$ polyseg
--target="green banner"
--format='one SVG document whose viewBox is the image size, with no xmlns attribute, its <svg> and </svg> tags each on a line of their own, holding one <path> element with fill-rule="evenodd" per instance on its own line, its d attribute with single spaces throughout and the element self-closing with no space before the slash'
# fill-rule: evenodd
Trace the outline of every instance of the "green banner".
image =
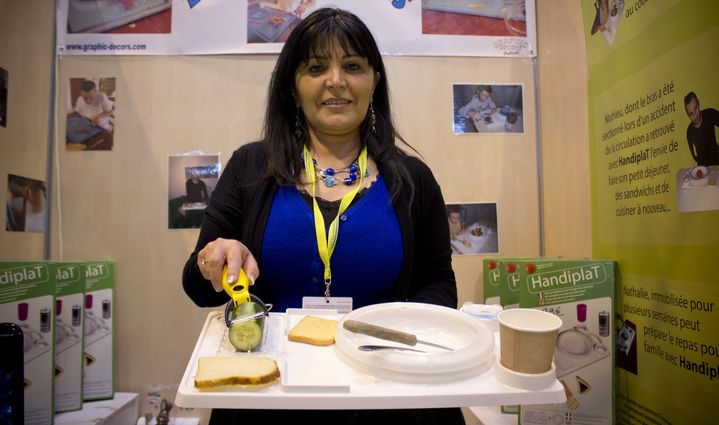
<svg viewBox="0 0 719 425">
<path fill-rule="evenodd" d="M 589 69 L 589 113 L 593 256 L 618 260 L 620 275 L 616 300 L 618 342 L 625 342 L 617 348 L 616 424 L 710 424 L 719 387 L 719 279 L 715 266 L 719 244 L 719 146 L 716 141 L 719 122 L 719 85 L 715 79 L 719 68 L 719 2 L 691 0 L 602 0 L 582 2 Z"/>
</svg>

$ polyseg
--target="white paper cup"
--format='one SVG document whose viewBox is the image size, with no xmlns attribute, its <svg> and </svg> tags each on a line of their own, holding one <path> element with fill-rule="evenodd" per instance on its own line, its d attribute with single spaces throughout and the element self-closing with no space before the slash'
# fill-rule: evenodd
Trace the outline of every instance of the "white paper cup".
<svg viewBox="0 0 719 425">
<path fill-rule="evenodd" d="M 555 315 L 539 310 L 518 308 L 505 310 L 499 313 L 497 317 L 499 322 L 500 338 L 500 361 L 503 366 L 515 372 L 531 374 L 541 374 L 550 370 L 557 340 L 558 332 L 562 325 L 562 320 Z"/>
</svg>

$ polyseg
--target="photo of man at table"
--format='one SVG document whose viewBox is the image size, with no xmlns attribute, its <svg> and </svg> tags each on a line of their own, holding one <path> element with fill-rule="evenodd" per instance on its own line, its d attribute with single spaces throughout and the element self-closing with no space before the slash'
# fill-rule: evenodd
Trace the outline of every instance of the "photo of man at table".
<svg viewBox="0 0 719 425">
<path fill-rule="evenodd" d="M 676 174 L 677 200 L 677 205 L 679 212 L 687 212 L 719 210 L 719 166 L 719 147 L 716 136 L 716 129 L 719 125 L 719 112 L 713 107 L 701 108 L 699 98 L 695 91 L 690 91 L 684 97 L 685 111 L 689 120 L 686 130 L 686 139 L 689 152 L 694 163 L 687 167 L 680 168 Z"/>
<path fill-rule="evenodd" d="M 453 84 L 453 134 L 476 133 L 523 133 L 523 91 L 521 85 L 471 84 Z"/>
<path fill-rule="evenodd" d="M 199 228 L 210 197 L 217 183 L 220 171 L 219 153 L 211 155 L 177 155 L 169 157 L 168 224 L 169 229 Z"/>
<path fill-rule="evenodd" d="M 70 78 L 69 85 L 69 109 L 66 116 L 66 149 L 74 151 L 81 150 L 112 150 L 114 142 L 114 119 L 116 78 Z"/>
</svg>

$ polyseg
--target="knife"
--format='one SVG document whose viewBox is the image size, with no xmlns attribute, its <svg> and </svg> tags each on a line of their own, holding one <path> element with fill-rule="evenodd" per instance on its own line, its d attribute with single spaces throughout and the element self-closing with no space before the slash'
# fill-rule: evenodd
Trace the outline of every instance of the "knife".
<svg viewBox="0 0 719 425">
<path fill-rule="evenodd" d="M 438 344 L 417 339 L 416 335 L 375 325 L 369 323 L 352 320 L 345 320 L 343 323 L 343 328 L 351 332 L 370 336 L 385 340 L 396 342 L 407 345 L 414 346 L 419 343 L 451 351 L 455 351 L 452 348 Z"/>
</svg>

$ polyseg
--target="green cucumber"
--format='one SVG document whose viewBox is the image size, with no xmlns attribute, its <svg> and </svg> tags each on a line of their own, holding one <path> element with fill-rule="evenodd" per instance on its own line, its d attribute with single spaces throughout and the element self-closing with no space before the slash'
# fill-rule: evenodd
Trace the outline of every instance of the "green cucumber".
<svg viewBox="0 0 719 425">
<path fill-rule="evenodd" d="M 229 331 L 229 340 L 234 347 L 241 351 L 249 351 L 253 350 L 259 346 L 262 340 L 262 326 L 254 320 L 243 321 L 231 325 Z"/>
<path fill-rule="evenodd" d="M 228 336 L 231 343 L 234 347 L 241 351 L 250 351 L 255 349 L 261 344 L 263 333 L 264 316 L 256 318 L 236 323 L 230 325 Z M 232 319 L 250 316 L 256 313 L 263 311 L 262 307 L 258 304 L 254 302 L 246 302 L 236 306 L 232 315 Z"/>
</svg>

